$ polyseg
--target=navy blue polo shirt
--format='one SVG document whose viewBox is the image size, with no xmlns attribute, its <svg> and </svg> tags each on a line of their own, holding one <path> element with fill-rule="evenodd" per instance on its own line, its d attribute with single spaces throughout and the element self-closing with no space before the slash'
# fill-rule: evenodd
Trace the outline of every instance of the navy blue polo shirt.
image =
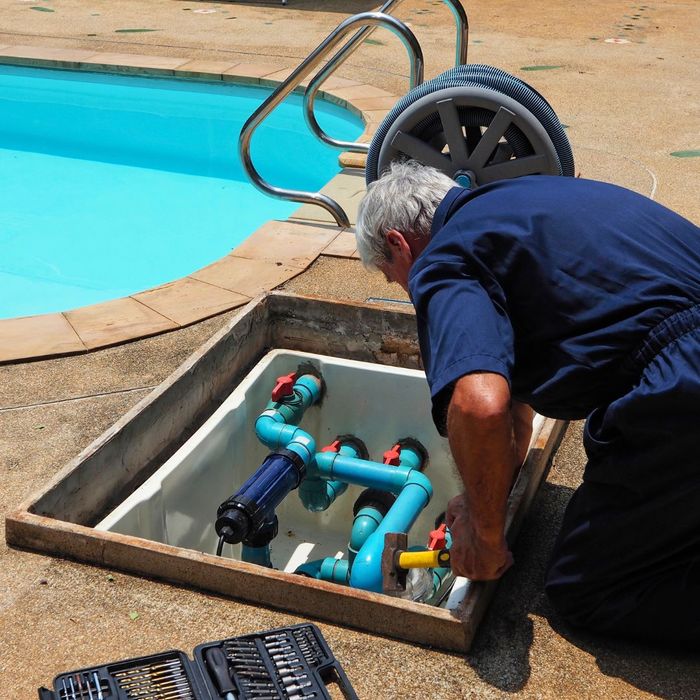
<svg viewBox="0 0 700 700">
<path fill-rule="evenodd" d="M 433 401 L 433 418 L 444 435 L 446 411 L 457 378 L 476 371 L 496 372 L 508 380 L 513 397 L 547 416 L 575 420 L 623 393 L 631 380 L 623 370 L 624 361 L 655 325 L 672 313 L 700 302 L 700 228 L 646 197 L 610 184 L 569 177 L 531 176 L 491 183 L 472 191 L 455 186 L 436 210 L 430 243 L 413 264 L 408 282 L 416 312 L 421 351 Z"/>
</svg>

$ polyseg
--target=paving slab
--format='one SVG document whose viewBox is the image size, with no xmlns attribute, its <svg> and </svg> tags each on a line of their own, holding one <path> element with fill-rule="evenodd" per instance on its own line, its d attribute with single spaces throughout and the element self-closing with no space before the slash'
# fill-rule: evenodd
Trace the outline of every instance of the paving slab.
<svg viewBox="0 0 700 700">
<path fill-rule="evenodd" d="M 273 262 L 277 265 L 287 265 L 305 269 L 337 236 L 340 230 L 335 226 L 321 226 L 306 222 L 284 221 L 274 221 L 263 226 L 252 234 L 234 250 L 235 257 L 253 260 L 263 260 Z"/>
<path fill-rule="evenodd" d="M 65 312 L 65 317 L 88 349 L 107 346 L 177 328 L 177 323 L 132 298 L 122 298 Z"/>
<path fill-rule="evenodd" d="M 8 362 L 31 357 L 41 357 L 79 352 L 84 352 L 87 348 L 75 330 L 63 314 L 48 314 L 41 316 L 25 317 L 7 320 L 3 321 L 3 341 L 0 347 L 0 362 Z"/>
<path fill-rule="evenodd" d="M 171 320 L 179 326 L 184 326 L 242 305 L 249 301 L 250 297 L 223 289 L 192 278 L 187 277 L 132 296 L 135 300 Z"/>
<path fill-rule="evenodd" d="M 234 256 L 225 257 L 191 275 L 193 279 L 217 286 L 251 298 L 267 290 L 276 286 L 301 273 L 303 268 L 267 260 L 254 260 L 241 258 Z"/>
</svg>

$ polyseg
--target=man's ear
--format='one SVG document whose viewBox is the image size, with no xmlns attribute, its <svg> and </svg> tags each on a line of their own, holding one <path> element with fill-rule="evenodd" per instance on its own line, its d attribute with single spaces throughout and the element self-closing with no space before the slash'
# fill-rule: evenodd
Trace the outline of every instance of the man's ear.
<svg viewBox="0 0 700 700">
<path fill-rule="evenodd" d="M 412 257 L 411 250 L 407 240 L 403 234 L 397 230 L 391 229 L 386 232 L 386 239 L 392 253 L 404 257 L 408 254 Z"/>
</svg>

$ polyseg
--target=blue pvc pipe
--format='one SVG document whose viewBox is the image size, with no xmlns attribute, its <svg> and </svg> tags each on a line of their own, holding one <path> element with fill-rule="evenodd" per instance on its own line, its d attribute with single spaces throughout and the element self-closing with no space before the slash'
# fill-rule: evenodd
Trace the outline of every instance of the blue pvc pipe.
<svg viewBox="0 0 700 700">
<path fill-rule="evenodd" d="M 321 579 L 345 585 L 347 585 L 349 580 L 349 564 L 348 560 L 342 559 L 338 559 L 331 557 L 326 557 L 322 562 L 320 571 Z"/>
<path fill-rule="evenodd" d="M 400 452 L 400 465 L 406 467 L 419 470 L 421 469 L 423 457 L 418 451 L 407 445 L 401 447 Z"/>
<path fill-rule="evenodd" d="M 307 409 L 321 399 L 321 381 L 313 375 L 305 374 L 298 378 L 293 385 L 293 398 L 280 402 L 270 401 L 265 409 L 256 420 L 255 428 L 257 437 L 271 450 L 277 450 L 285 448 L 293 449 L 289 443 L 294 443 L 298 446 L 294 451 L 298 452 L 306 462 L 310 461 L 315 449 L 315 443 L 309 434 L 297 427 Z"/>
<path fill-rule="evenodd" d="M 258 439 L 272 451 L 277 451 L 283 449 L 289 449 L 300 455 L 307 467 L 312 460 L 315 450 L 315 441 L 309 434 L 294 425 L 288 425 L 279 420 L 279 414 L 273 416 L 270 411 L 266 410 L 256 420 L 255 428 Z"/>
<path fill-rule="evenodd" d="M 343 494 L 347 489 L 348 483 L 338 480 L 329 480 L 323 479 L 318 476 L 312 476 L 308 475 L 299 487 L 299 496 L 302 503 L 306 509 L 312 512 L 317 512 L 326 510 L 335 500 L 339 496 Z M 338 454 L 343 456 L 357 458 L 358 452 L 354 445 L 350 443 L 345 443 L 340 446 Z"/>
<path fill-rule="evenodd" d="M 349 576 L 349 561 L 342 559 L 336 559 L 332 557 L 325 557 L 327 558 L 312 561 L 299 566 L 294 573 L 305 575 L 320 580 L 329 581 L 343 585 L 347 585 Z"/>
<path fill-rule="evenodd" d="M 348 544 L 348 556 L 351 566 L 356 556 L 368 538 L 377 528 L 381 522 L 384 516 L 379 510 L 371 506 L 365 506 L 358 511 L 354 518 L 353 523 L 350 540 Z"/>
<path fill-rule="evenodd" d="M 323 559 L 307 562 L 297 567 L 294 573 L 321 580 L 320 577 L 321 566 Z"/>
<path fill-rule="evenodd" d="M 426 476 L 415 470 L 409 470 L 409 474 L 395 502 L 376 530 L 369 537 L 357 555 L 353 563 L 350 578 L 350 585 L 355 588 L 378 592 L 382 592 L 382 583 L 381 560 L 384 547 L 384 535 L 388 532 L 408 532 L 432 496 L 432 486 Z M 394 470 L 398 467 L 388 467 Z"/>
<path fill-rule="evenodd" d="M 360 509 L 354 518 L 350 541 L 348 545 L 348 555 L 351 566 L 357 554 L 362 547 L 369 536 L 376 530 L 385 515 L 377 509 L 370 506 Z M 400 452 L 400 466 L 412 469 L 417 469 L 421 467 L 422 457 L 417 451 L 408 446 L 402 446 Z"/>
<path fill-rule="evenodd" d="M 270 568 L 272 567 L 270 556 L 270 547 L 267 545 L 260 547 L 252 547 L 242 544 L 241 560 L 245 562 L 251 563 Z"/>
<path fill-rule="evenodd" d="M 347 490 L 347 484 L 339 481 L 328 481 L 315 477 L 307 477 L 301 484 L 299 488 L 299 497 L 304 507 L 311 512 L 316 512 L 325 511 L 335 500 L 339 496 Z"/>
<path fill-rule="evenodd" d="M 310 475 L 331 479 L 338 479 L 350 483 L 376 488 L 398 494 L 397 500 L 374 532 L 369 536 L 353 561 L 349 582 L 352 587 L 382 592 L 381 557 L 384 546 L 384 533 L 389 532 L 408 532 L 432 496 L 432 486 L 428 478 L 419 471 L 401 466 L 392 466 L 366 460 L 361 460 L 327 452 L 317 454 L 309 469 Z"/>
<path fill-rule="evenodd" d="M 316 453 L 314 462 L 309 466 L 308 475 L 331 480 L 335 479 L 349 483 L 374 488 L 399 494 L 407 481 L 409 474 L 421 474 L 415 470 L 406 467 L 385 465 L 381 463 L 344 456 L 334 453 L 326 452 L 324 453 Z"/>
</svg>

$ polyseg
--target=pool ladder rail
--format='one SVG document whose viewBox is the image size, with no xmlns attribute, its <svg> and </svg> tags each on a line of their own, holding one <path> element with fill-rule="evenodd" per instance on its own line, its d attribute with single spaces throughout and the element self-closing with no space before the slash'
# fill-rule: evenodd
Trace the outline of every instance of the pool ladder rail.
<svg viewBox="0 0 700 700">
<path fill-rule="evenodd" d="M 350 32 L 360 27 L 351 38 L 337 50 L 307 85 L 304 95 L 304 114 L 307 124 L 315 136 L 328 145 L 343 150 L 367 153 L 370 144 L 337 140 L 326 134 L 316 120 L 314 109 L 314 100 L 322 84 L 360 45 L 377 27 L 382 26 L 398 36 L 408 53 L 410 67 L 409 80 L 409 90 L 423 83 L 424 76 L 424 62 L 422 49 L 415 35 L 404 22 L 389 14 L 403 0 L 388 0 L 378 11 L 359 13 L 342 21 L 273 92 L 255 111 L 248 119 L 240 132 L 238 146 L 243 168 L 254 186 L 263 192 L 277 198 L 317 205 L 327 210 L 341 228 L 350 226 L 349 218 L 340 204 L 330 197 L 321 193 L 277 187 L 265 181 L 253 165 L 250 153 L 250 145 L 255 130 L 269 115 L 325 58 L 330 52 L 336 49 Z M 464 65 L 467 60 L 468 36 L 468 21 L 466 13 L 459 0 L 444 0 L 454 16 L 456 27 L 455 66 Z"/>
</svg>

